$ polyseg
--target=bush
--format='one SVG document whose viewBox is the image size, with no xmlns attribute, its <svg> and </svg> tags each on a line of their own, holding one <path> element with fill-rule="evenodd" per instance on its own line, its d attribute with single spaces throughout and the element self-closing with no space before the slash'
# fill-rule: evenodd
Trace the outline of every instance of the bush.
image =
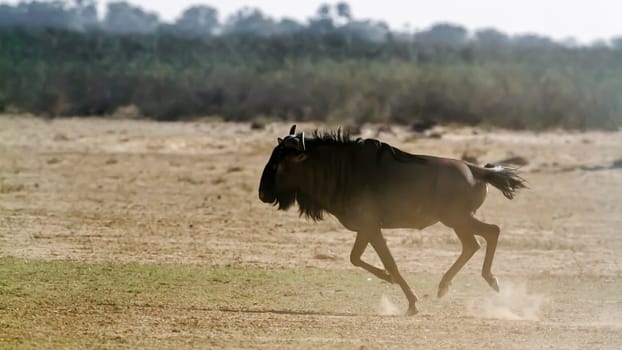
<svg viewBox="0 0 622 350">
<path fill-rule="evenodd" d="M 328 120 L 336 122 L 394 122 L 410 124 L 418 120 L 472 124 L 482 123 L 512 128 L 619 128 L 622 122 L 622 51 L 599 48 L 567 48 L 559 46 L 527 47 L 502 44 L 484 47 L 469 43 L 456 47 L 401 42 L 371 43 L 305 35 L 263 38 L 232 35 L 203 39 L 183 38 L 157 34 L 117 36 L 98 32 L 80 33 L 59 30 L 29 31 L 18 29 L 1 29 L 0 34 L 0 110 L 8 104 L 29 112 L 54 116 L 73 115 L 109 115 L 122 106 L 134 105 L 147 117 L 159 120 L 176 120 L 199 115 L 221 115 L 225 120 L 240 121 L 252 120 L 258 117 L 294 120 Z"/>
</svg>

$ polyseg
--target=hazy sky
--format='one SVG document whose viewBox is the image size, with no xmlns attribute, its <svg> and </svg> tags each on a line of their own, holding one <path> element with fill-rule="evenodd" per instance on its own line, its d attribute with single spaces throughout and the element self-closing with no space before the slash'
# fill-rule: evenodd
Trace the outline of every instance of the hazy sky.
<svg viewBox="0 0 622 350">
<path fill-rule="evenodd" d="M 585 43 L 598 39 L 608 39 L 614 36 L 622 35 L 622 0 L 435 0 L 349 0 L 355 18 L 368 18 L 384 20 L 394 29 L 400 29 L 408 25 L 412 29 L 423 29 L 434 23 L 443 21 L 461 24 L 471 30 L 484 27 L 494 27 L 510 34 L 523 33 L 540 33 L 560 40 L 571 36 Z M 129 2 L 158 13 L 163 20 L 172 21 L 186 8 L 194 4 L 206 4 L 218 8 L 222 20 L 234 11 L 245 6 L 257 7 L 273 17 L 291 17 L 303 21 L 313 15 L 320 3 L 335 1 L 317 0 L 301 1 L 289 0 L 129 0 Z M 102 8 L 109 0 L 98 0 Z M 0 2 L 18 2 L 0 0 Z"/>
</svg>

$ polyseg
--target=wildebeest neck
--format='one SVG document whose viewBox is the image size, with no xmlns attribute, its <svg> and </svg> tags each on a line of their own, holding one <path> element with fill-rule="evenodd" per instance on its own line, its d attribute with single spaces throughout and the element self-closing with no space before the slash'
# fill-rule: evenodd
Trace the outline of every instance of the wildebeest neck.
<svg viewBox="0 0 622 350">
<path fill-rule="evenodd" d="M 361 150 L 355 143 L 350 144 L 319 146 L 310 151 L 306 166 L 305 177 L 301 182 L 296 197 L 299 206 L 300 214 L 316 220 L 322 219 L 325 211 L 337 216 L 346 210 L 349 202 L 353 199 L 357 191 L 364 188 L 364 177 L 366 172 L 357 162 L 357 152 Z"/>
</svg>

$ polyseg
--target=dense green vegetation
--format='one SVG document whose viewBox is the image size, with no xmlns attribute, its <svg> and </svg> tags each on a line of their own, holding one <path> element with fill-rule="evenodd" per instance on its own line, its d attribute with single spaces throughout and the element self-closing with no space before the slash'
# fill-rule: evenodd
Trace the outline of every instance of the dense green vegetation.
<svg viewBox="0 0 622 350">
<path fill-rule="evenodd" d="M 568 47 L 540 37 L 510 38 L 494 30 L 480 31 L 473 39 L 460 27 L 441 25 L 407 38 L 388 31 L 378 40 L 347 28 L 382 29 L 372 22 L 354 22 L 337 28 L 329 17 L 320 17 L 308 26 L 277 32 L 285 23 L 268 22 L 260 13 L 238 14 L 238 25 L 219 35 L 182 35 L 170 26 L 143 33 L 118 33 L 97 29 L 79 31 L 56 28 L 0 27 L 0 110 L 16 110 L 52 116 L 83 115 L 109 115 L 121 106 L 134 105 L 146 116 L 160 120 L 173 120 L 202 115 L 216 115 L 228 120 L 249 120 L 260 118 L 354 122 L 387 122 L 410 123 L 422 119 L 473 124 L 479 123 L 514 128 L 616 128 L 622 125 L 622 51 L 614 46 Z M 248 29 L 249 18 L 260 24 L 271 23 L 273 35 L 258 35 Z"/>
</svg>

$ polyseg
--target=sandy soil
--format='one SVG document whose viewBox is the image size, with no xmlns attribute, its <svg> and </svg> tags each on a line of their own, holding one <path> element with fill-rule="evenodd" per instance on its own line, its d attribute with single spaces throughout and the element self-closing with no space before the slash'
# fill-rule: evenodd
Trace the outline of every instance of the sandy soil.
<svg viewBox="0 0 622 350">
<path fill-rule="evenodd" d="M 237 266 L 257 266 L 269 268 L 337 270 L 350 269 L 348 258 L 354 235 L 331 218 L 317 224 L 300 218 L 295 211 L 281 212 L 257 199 L 258 179 L 277 138 L 287 132 L 289 124 L 269 124 L 264 130 L 252 131 L 249 125 L 203 121 L 180 123 L 158 123 L 146 121 L 88 119 L 41 120 L 22 116 L 1 116 L 0 121 L 0 255 L 30 258 Z M 485 300 L 473 300 L 478 296 L 459 289 L 484 283 L 479 276 L 483 252 L 478 253 L 457 278 L 454 288 L 464 308 L 450 307 L 430 301 L 424 314 L 414 318 L 382 317 L 381 313 L 393 313 L 391 300 L 378 300 L 383 310 L 351 318 L 337 315 L 258 312 L 195 311 L 211 341 L 205 346 L 262 347 L 357 347 L 376 348 L 422 346 L 450 349 L 470 347 L 549 348 L 622 348 L 622 293 L 603 294 L 593 290 L 595 285 L 619 284 L 622 268 L 622 169 L 610 166 L 622 157 L 622 132 L 517 132 L 463 128 L 438 129 L 442 138 L 421 137 L 399 127 L 379 134 L 372 125 L 363 129 L 363 137 L 374 136 L 410 152 L 458 158 L 465 152 L 476 157 L 482 163 L 498 161 L 516 155 L 529 160 L 522 170 L 530 188 L 510 202 L 492 188 L 477 217 L 503 227 L 493 271 L 510 286 L 498 296 L 486 294 Z M 410 281 L 416 281 L 417 274 L 435 274 L 439 278 L 459 253 L 459 244 L 453 232 L 439 224 L 421 231 L 392 229 L 385 234 L 399 267 Z M 274 330 L 303 324 L 314 330 L 305 342 L 291 344 L 275 335 Z M 261 334 L 250 338 L 241 319 L 256 324 Z M 363 258 L 379 266 L 377 258 L 368 250 Z M 298 127 L 310 131 L 319 126 L 303 124 Z M 435 295 L 434 289 L 417 292 Z M 570 295 L 563 285 L 574 287 Z M 399 302 L 399 292 L 392 300 Z"/>
</svg>

